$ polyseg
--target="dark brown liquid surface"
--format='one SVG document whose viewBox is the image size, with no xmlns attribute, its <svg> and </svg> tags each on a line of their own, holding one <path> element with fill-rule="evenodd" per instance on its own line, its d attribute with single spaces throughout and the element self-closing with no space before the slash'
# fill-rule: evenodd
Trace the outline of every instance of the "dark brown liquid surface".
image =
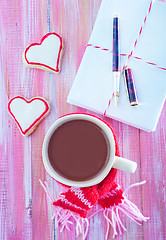
<svg viewBox="0 0 166 240">
<path fill-rule="evenodd" d="M 107 163 L 109 154 L 108 140 L 107 139 L 104 132 L 96 125 L 89 121 L 83 120 L 73 120 L 63 124 L 57 128 L 51 136 L 48 148 L 48 154 L 52 167 L 62 176 L 70 180 L 77 181 L 83 181 L 91 179 L 99 174 L 103 169 Z"/>
</svg>

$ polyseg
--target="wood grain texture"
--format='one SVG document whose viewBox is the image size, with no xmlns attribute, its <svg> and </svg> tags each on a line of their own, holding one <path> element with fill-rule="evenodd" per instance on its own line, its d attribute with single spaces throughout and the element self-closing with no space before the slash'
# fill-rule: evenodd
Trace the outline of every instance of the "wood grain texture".
<svg viewBox="0 0 166 240">
<path fill-rule="evenodd" d="M 61 115 L 73 112 L 90 112 L 83 109 L 75 107 L 65 102 L 80 63 L 97 15 L 101 0 L 40 0 L 3 0 L 0 5 L 0 120 L 0 239 L 5 240 L 32 240 L 53 240 L 65 240 L 82 239 L 81 236 L 77 238 L 73 225 L 70 232 L 66 230 L 61 234 L 52 219 L 52 207 L 38 180 L 47 181 L 55 199 L 66 188 L 55 181 L 45 172 L 42 162 L 41 151 L 44 135 L 53 122 Z M 130 174 L 119 172 L 117 176 L 117 181 L 125 190 L 131 183 L 147 180 L 145 185 L 130 190 L 128 198 L 136 204 L 146 216 L 151 217 L 148 222 L 139 226 L 126 217 L 122 218 L 128 230 L 116 238 L 120 240 L 132 239 L 141 240 L 161 240 L 166 239 L 166 223 L 165 219 L 166 211 L 165 207 L 166 199 L 165 185 L 166 169 L 165 165 L 166 153 L 166 105 L 165 103 L 156 131 L 152 133 L 148 133 L 129 126 L 111 119 L 105 118 L 112 125 L 116 132 L 120 148 L 121 155 L 138 163 L 138 168 L 135 174 Z M 22 60 L 22 54 L 26 47 L 33 42 L 39 42 L 44 34 L 54 31 L 63 37 L 65 44 L 61 73 L 57 75 L 37 69 L 29 69 L 24 66 Z M 8 100 L 16 95 L 21 95 L 27 98 L 38 96 L 46 98 L 51 104 L 51 113 L 39 126 L 31 136 L 24 138 L 7 112 Z M 103 240 L 106 232 L 106 224 L 103 215 L 99 213 L 90 219 L 90 228 L 87 240 Z M 112 239 L 112 230 L 110 228 L 109 239 Z"/>
</svg>

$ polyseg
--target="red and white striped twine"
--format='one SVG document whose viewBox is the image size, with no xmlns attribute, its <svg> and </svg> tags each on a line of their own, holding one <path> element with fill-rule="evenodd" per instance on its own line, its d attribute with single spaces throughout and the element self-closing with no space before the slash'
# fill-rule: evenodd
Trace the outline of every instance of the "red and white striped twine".
<svg viewBox="0 0 166 240">
<path fill-rule="evenodd" d="M 131 57 L 135 58 L 135 59 L 143 61 L 148 64 L 151 65 L 155 66 L 160 69 L 162 70 L 166 70 L 166 67 L 162 67 L 152 62 L 147 61 L 139 57 L 133 55 L 133 53 L 137 45 L 139 39 L 142 33 L 143 29 L 144 26 L 151 11 L 153 3 L 155 2 L 155 0 L 151 0 L 147 13 L 145 17 L 142 25 L 140 29 L 137 37 L 135 41 L 132 49 L 130 53 L 131 54 L 119 54 L 122 56 L 127 56 L 127 58 L 125 66 L 124 65 L 123 70 L 127 65 L 130 58 Z M 87 47 L 90 46 L 95 48 L 98 49 L 105 51 L 107 51 L 113 53 L 113 51 L 109 49 L 105 48 L 101 48 L 100 46 L 96 46 L 92 44 L 87 44 Z M 112 96 L 109 100 L 107 108 L 105 110 L 103 115 L 105 116 L 108 108 L 109 108 L 111 102 Z M 166 0 L 160 0 L 160 2 L 166 3 Z"/>
<path fill-rule="evenodd" d="M 133 55 L 133 53 L 135 49 L 139 39 L 142 33 L 143 28 L 147 20 L 147 18 L 151 11 L 153 3 L 156 1 L 154 0 L 152 0 L 150 3 L 149 8 L 145 17 L 142 25 L 139 31 L 138 37 L 137 37 L 133 46 L 133 48 L 131 52 L 129 53 L 131 54 L 119 54 L 122 56 L 127 56 L 127 58 L 125 66 L 127 66 L 128 60 L 129 62 L 130 57 L 132 57 L 138 60 L 144 61 L 146 63 L 150 65 L 156 66 L 158 68 L 162 70 L 166 70 L 166 67 L 162 67 L 152 62 L 147 61 L 139 57 Z M 100 46 L 96 46 L 92 44 L 87 44 L 87 47 L 90 46 L 95 48 L 98 49 L 105 51 L 107 51 L 113 53 L 113 51 L 109 49 L 105 48 L 101 48 Z M 163 3 L 166 3 L 166 0 L 157 0 Z"/>
<path fill-rule="evenodd" d="M 139 57 L 132 55 L 132 57 L 138 60 L 144 61 L 146 63 L 150 65 L 156 66 L 158 68 L 162 70 L 166 70 L 166 67 L 162 67 L 157 64 L 156 64 L 152 62 L 147 61 L 143 59 L 140 57 Z M 98 46 L 96 46 L 92 44 L 87 44 L 87 48 L 89 45 L 91 47 L 105 51 L 107 51 L 111 53 L 113 53 L 113 51 L 109 49 L 105 48 L 102 48 Z M 128 54 L 122 54 L 124 53 L 120 54 L 122 56 L 128 56 Z"/>
<path fill-rule="evenodd" d="M 137 37 L 133 46 L 133 48 L 127 58 L 125 66 L 127 66 L 129 60 L 131 56 L 132 56 L 137 44 L 140 37 L 142 33 L 143 28 L 147 20 L 147 18 L 149 15 L 151 11 L 152 7 L 153 4 L 155 0 L 152 0 L 150 3 L 150 4 L 149 8 L 145 17 L 142 25 L 140 29 Z"/>
</svg>

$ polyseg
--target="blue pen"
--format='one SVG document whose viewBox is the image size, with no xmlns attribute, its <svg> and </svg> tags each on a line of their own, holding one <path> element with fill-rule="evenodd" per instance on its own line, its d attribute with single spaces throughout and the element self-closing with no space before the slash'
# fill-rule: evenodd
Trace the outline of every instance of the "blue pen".
<svg viewBox="0 0 166 240">
<path fill-rule="evenodd" d="M 112 69 L 113 75 L 114 93 L 114 98 L 115 106 L 117 106 L 119 95 L 119 90 L 120 72 L 120 58 L 119 35 L 119 19 L 117 15 L 115 15 L 113 19 L 113 64 Z"/>
</svg>

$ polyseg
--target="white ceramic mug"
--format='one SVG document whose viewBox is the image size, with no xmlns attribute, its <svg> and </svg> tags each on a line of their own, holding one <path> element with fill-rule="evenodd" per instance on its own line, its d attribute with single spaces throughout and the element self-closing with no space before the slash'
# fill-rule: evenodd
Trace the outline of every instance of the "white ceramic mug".
<svg viewBox="0 0 166 240">
<path fill-rule="evenodd" d="M 64 184 L 69 186 L 80 187 L 86 187 L 91 186 L 97 184 L 103 180 L 107 175 L 111 169 L 111 168 L 115 168 L 121 170 L 132 173 L 134 173 L 137 167 L 137 166 L 136 162 L 120 157 L 115 156 L 115 143 L 112 131 L 103 121 L 93 116 L 85 114 L 70 114 L 57 119 L 49 129 L 44 139 L 42 151 L 42 155 L 44 166 L 49 175 L 55 179 L 56 180 Z M 101 173 L 92 179 L 84 181 L 75 181 L 69 180 L 65 178 L 56 172 L 51 165 L 49 160 L 48 153 L 48 147 L 50 139 L 55 130 L 64 123 L 73 120 L 84 120 L 89 121 L 99 126 L 104 132 L 108 140 L 110 149 L 111 149 L 109 157 L 107 164 Z"/>
</svg>

